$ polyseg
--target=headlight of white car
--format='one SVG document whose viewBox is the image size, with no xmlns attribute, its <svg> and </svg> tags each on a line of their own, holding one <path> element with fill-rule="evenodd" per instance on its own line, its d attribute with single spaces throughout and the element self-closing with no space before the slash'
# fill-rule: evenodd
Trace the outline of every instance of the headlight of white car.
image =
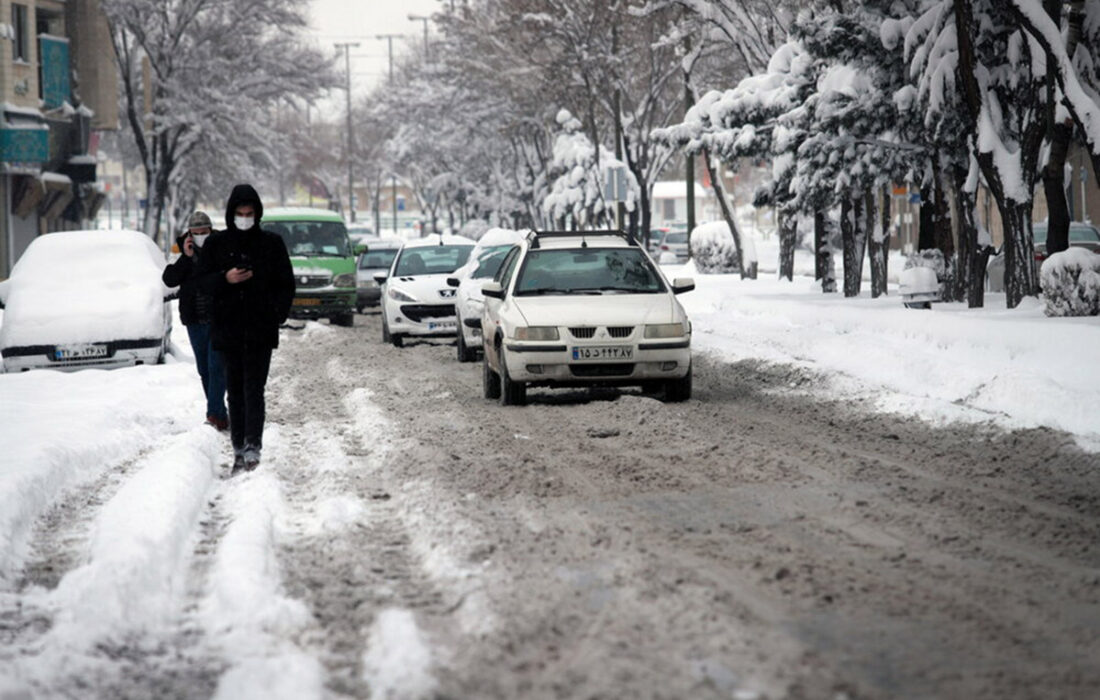
<svg viewBox="0 0 1100 700">
<path fill-rule="evenodd" d="M 685 335 L 685 328 L 683 323 L 675 323 L 671 324 L 656 324 L 646 325 L 644 334 L 646 338 L 665 338 L 680 337 Z"/>
<path fill-rule="evenodd" d="M 352 287 L 356 286 L 356 277 L 355 273 L 346 273 L 335 276 L 333 283 L 333 285 L 337 287 Z"/>
<path fill-rule="evenodd" d="M 410 295 L 396 288 L 389 288 L 388 295 L 393 299 L 400 302 L 416 302 L 416 299 Z"/>
<path fill-rule="evenodd" d="M 516 327 L 514 334 L 515 340 L 534 341 L 553 341 L 559 339 L 559 333 L 557 327 Z"/>
</svg>

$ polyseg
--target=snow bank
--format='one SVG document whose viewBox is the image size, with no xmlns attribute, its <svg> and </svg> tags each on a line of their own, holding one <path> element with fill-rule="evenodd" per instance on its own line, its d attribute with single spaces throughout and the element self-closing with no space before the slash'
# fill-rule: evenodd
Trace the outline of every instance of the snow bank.
<svg viewBox="0 0 1100 700">
<path fill-rule="evenodd" d="M 738 260 L 733 238 L 727 223 L 721 221 L 706 223 L 698 226 L 690 233 L 691 250 L 697 271 L 701 274 L 725 274 L 739 271 Z"/>
<path fill-rule="evenodd" d="M 1100 255 L 1079 247 L 1071 247 L 1066 250 L 1049 256 L 1043 263 L 1041 269 L 1041 285 L 1046 315 L 1051 316 L 1093 316 L 1100 315 Z"/>
<path fill-rule="evenodd" d="M 872 300 L 868 295 L 848 300 L 814 291 L 810 277 L 796 277 L 794 283 L 767 280 L 743 281 L 732 275 L 696 277 L 697 291 L 679 297 L 694 323 L 694 347 L 732 361 L 751 358 L 806 367 L 832 376 L 828 389 L 836 396 L 859 401 L 862 406 L 911 415 L 934 422 L 952 420 L 993 423 L 1006 428 L 1047 426 L 1073 433 L 1084 447 L 1100 448 L 1100 430 L 1095 407 L 1100 404 L 1100 368 L 1095 361 L 1096 348 L 1100 346 L 1100 320 L 1093 318 L 1048 319 L 1038 301 L 1026 301 L 1013 311 L 1004 309 L 1004 294 L 988 294 L 986 309 L 969 309 L 958 303 L 937 304 L 933 310 L 916 314 L 903 308 L 893 286 L 887 296 Z M 675 267 L 664 270 L 669 277 L 683 274 Z"/>
<path fill-rule="evenodd" d="M 9 284 L 5 322 L 0 329 L 0 347 L 46 344 L 96 342 L 123 339 L 158 338 L 163 334 L 162 299 L 168 291 L 160 281 L 166 259 L 147 236 L 138 232 L 112 230 L 108 231 L 79 231 L 52 233 L 36 238 L 13 269 Z"/>
</svg>

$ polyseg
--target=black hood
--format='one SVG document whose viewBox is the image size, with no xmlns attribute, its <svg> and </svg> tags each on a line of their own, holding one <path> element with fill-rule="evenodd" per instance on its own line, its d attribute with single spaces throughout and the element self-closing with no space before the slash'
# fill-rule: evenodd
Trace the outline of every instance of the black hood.
<svg viewBox="0 0 1100 700">
<path fill-rule="evenodd" d="M 227 230 L 237 231 L 234 221 L 235 209 L 242 204 L 252 204 L 255 209 L 255 227 L 259 226 L 263 216 L 263 204 L 256 190 L 250 184 L 239 184 L 234 187 L 228 200 L 226 208 L 226 220 Z"/>
</svg>

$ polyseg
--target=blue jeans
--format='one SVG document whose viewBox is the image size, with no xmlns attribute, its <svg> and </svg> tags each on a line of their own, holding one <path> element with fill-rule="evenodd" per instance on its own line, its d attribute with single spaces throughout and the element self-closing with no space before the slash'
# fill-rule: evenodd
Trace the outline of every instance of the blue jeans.
<svg viewBox="0 0 1100 700">
<path fill-rule="evenodd" d="M 220 353 L 213 349 L 211 342 L 211 326 L 207 324 L 191 324 L 186 327 L 195 358 L 196 367 L 200 376 L 207 401 L 207 415 L 222 420 L 228 420 L 228 415 L 225 402 L 226 380 L 223 360 Z"/>
</svg>

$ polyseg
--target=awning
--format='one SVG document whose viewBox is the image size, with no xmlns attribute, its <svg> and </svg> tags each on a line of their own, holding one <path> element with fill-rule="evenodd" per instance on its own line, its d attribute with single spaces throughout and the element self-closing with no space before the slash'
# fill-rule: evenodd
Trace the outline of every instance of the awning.
<svg viewBox="0 0 1100 700">
<path fill-rule="evenodd" d="M 58 218 L 73 199 L 73 182 L 68 176 L 58 173 L 46 171 L 41 174 L 40 179 L 45 188 L 44 200 L 40 208 L 41 215 L 48 220 Z"/>
</svg>

